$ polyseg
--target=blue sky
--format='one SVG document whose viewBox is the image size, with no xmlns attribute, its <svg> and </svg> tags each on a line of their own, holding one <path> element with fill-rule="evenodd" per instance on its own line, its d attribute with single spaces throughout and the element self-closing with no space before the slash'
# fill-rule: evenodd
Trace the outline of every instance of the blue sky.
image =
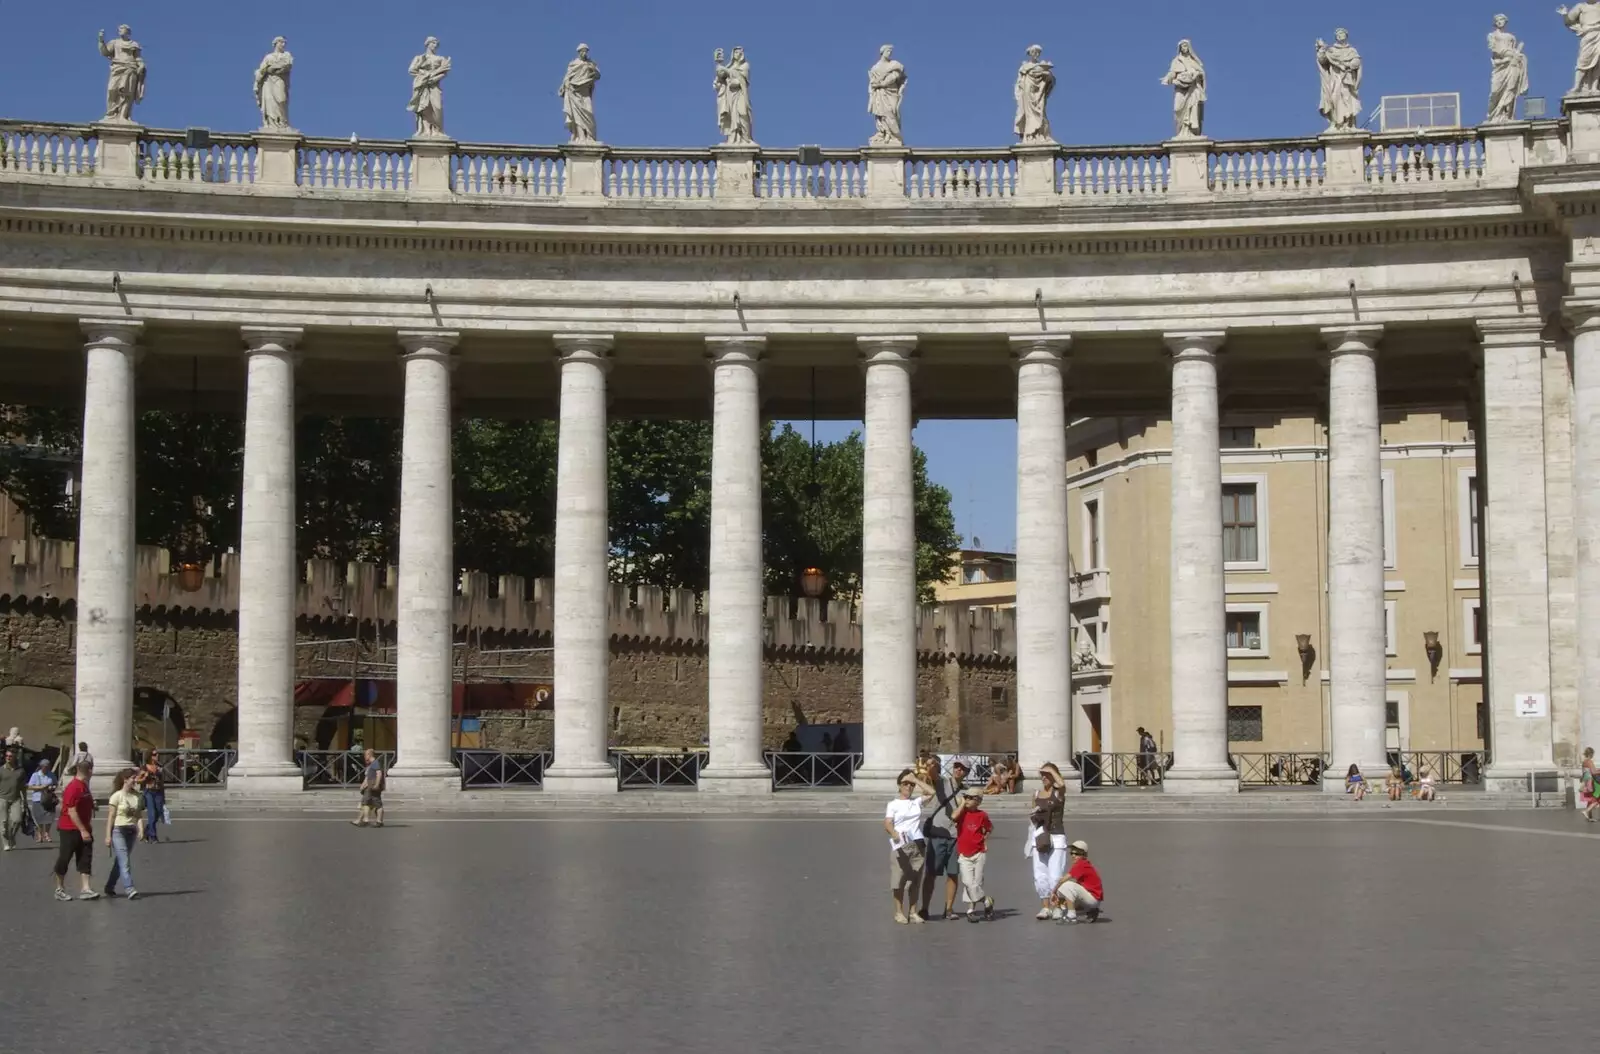
<svg viewBox="0 0 1600 1054">
<path fill-rule="evenodd" d="M 871 134 L 863 81 L 881 43 L 892 43 L 909 72 L 904 131 L 912 145 L 1004 145 L 1011 142 L 1011 81 L 1026 45 L 1038 42 L 1060 78 L 1050 111 L 1055 136 L 1069 143 L 1153 143 L 1170 135 L 1170 91 L 1157 84 L 1181 36 L 1191 38 L 1209 73 L 1207 132 L 1216 139 L 1291 136 L 1320 132 L 1313 42 L 1346 25 L 1365 62 L 1364 104 L 1370 111 L 1384 94 L 1460 91 L 1465 123 L 1481 121 L 1489 82 L 1485 36 L 1496 11 L 1504 11 L 1529 54 L 1533 95 L 1547 97 L 1553 112 L 1570 82 L 1576 43 L 1549 3 L 1439 4 L 1405 0 L 1344 0 L 1334 7 L 1249 0 L 1210 5 L 1174 0 L 1092 5 L 938 0 L 901 4 L 807 0 L 795 3 L 709 3 L 702 0 L 589 0 L 573 3 L 389 0 L 282 0 L 275 4 L 0 0 L 8 60 L 0 66 L 0 116 L 41 120 L 88 121 L 103 113 L 104 63 L 95 50 L 95 31 L 129 21 L 150 65 L 147 98 L 136 114 L 147 125 L 245 131 L 256 127 L 250 76 L 275 35 L 284 34 L 295 57 L 293 121 L 306 134 L 399 138 L 409 133 L 407 63 L 430 33 L 455 63 L 446 88 L 446 129 L 459 140 L 541 144 L 565 139 L 555 88 L 577 42 L 588 42 L 604 76 L 596 95 L 600 135 L 614 145 L 706 146 L 717 139 L 711 87 L 711 52 L 742 44 L 752 64 L 756 138 L 765 145 L 859 145 Z M 999 549 L 1013 545 L 1015 432 L 1012 422 L 923 422 L 916 433 L 936 479 L 952 489 L 959 530 Z M 825 423 L 818 438 L 832 438 L 850 426 Z"/>
</svg>

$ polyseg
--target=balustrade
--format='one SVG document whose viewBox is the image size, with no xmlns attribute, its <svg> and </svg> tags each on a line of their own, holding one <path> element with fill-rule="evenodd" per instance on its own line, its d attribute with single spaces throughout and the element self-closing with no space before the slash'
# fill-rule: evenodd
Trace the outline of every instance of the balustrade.
<svg viewBox="0 0 1600 1054">
<path fill-rule="evenodd" d="M 1460 129 L 1441 134 L 1413 132 L 1375 137 L 1366 147 L 1366 172 L 1368 182 L 1376 184 L 1425 183 L 1477 180 L 1483 177 L 1485 170 L 1485 154 L 1481 138 L 1476 129 Z"/>
<path fill-rule="evenodd" d="M 906 164 L 906 194 L 913 199 L 964 199 L 977 200 L 1014 197 L 1017 192 L 1017 168 L 1015 158 L 1009 150 L 968 150 L 964 151 L 941 151 L 936 154 L 913 153 Z"/>
<path fill-rule="evenodd" d="M 1221 191 L 1276 189 L 1289 190 L 1321 187 L 1325 178 L 1325 152 L 1317 139 L 1218 143 L 1211 149 L 1208 160 L 1208 182 L 1212 190 Z"/>
<path fill-rule="evenodd" d="M 411 157 L 408 145 L 402 141 L 344 141 L 333 139 L 306 139 L 299 151 L 299 182 L 302 187 L 371 190 L 404 190 L 410 187 Z"/>
<path fill-rule="evenodd" d="M 464 194 L 525 197 L 560 197 L 564 191 L 565 163 L 559 148 L 462 144 L 452 160 L 452 183 L 456 192 Z"/>
<path fill-rule="evenodd" d="M 87 126 L 12 124 L 0 125 L 0 171 L 56 175 L 92 175 L 96 167 L 98 141 L 95 132 Z"/>
<path fill-rule="evenodd" d="M 1164 193 L 1168 187 L 1169 169 L 1167 157 L 1161 148 L 1134 147 L 1130 148 L 1067 148 L 1057 162 L 1057 188 L 1062 195 L 1150 195 Z"/>
<path fill-rule="evenodd" d="M 633 199 L 680 199 L 711 198 L 714 194 L 717 161 L 698 150 L 630 151 L 612 151 L 605 161 L 604 184 L 607 195 L 614 198 Z"/>
<path fill-rule="evenodd" d="M 821 163 L 805 164 L 800 161 L 798 151 L 773 151 L 763 150 L 756 184 L 756 195 L 763 198 L 812 199 L 862 198 L 866 191 L 865 165 L 856 151 L 823 151 Z"/>
<path fill-rule="evenodd" d="M 223 184 L 254 183 L 256 168 L 256 145 L 248 135 L 213 135 L 208 145 L 201 147 L 188 146 L 184 132 L 151 130 L 141 136 L 139 146 L 139 170 L 141 178 L 151 181 Z"/>
</svg>

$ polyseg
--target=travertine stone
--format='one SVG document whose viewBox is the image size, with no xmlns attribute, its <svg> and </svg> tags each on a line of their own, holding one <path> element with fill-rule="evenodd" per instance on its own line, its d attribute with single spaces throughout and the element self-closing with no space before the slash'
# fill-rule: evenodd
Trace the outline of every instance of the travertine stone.
<svg viewBox="0 0 1600 1054">
<path fill-rule="evenodd" d="M 1353 324 L 1322 329 L 1329 352 L 1328 481 L 1328 572 L 1331 765 L 1324 778 L 1325 790 L 1342 793 L 1348 767 L 1355 763 L 1369 779 L 1380 779 L 1387 771 L 1384 737 L 1386 725 L 1386 658 L 1384 540 L 1379 411 L 1376 360 L 1382 326 Z"/>
<path fill-rule="evenodd" d="M 303 138 L 296 132 L 273 132 L 259 131 L 252 135 L 257 147 L 256 176 L 256 185 L 293 187 L 298 183 L 299 148 Z"/>
<path fill-rule="evenodd" d="M 716 198 L 721 199 L 739 200 L 752 198 L 755 193 L 755 171 L 759 148 L 752 144 L 734 145 L 725 144 L 711 147 L 711 152 L 716 160 Z"/>
<path fill-rule="evenodd" d="M 901 147 L 867 147 L 862 151 L 866 172 L 866 195 L 869 199 L 892 200 L 904 200 L 906 193 L 906 163 L 911 151 Z"/>
<path fill-rule="evenodd" d="M 97 160 L 96 175 L 104 178 L 138 180 L 139 176 L 139 139 L 143 127 L 127 121 L 107 121 L 93 124 L 98 145 L 96 156 Z"/>
<path fill-rule="evenodd" d="M 1579 37 L 1579 51 L 1575 66 L 1575 76 L 1570 95 L 1600 94 L 1600 0 L 1580 0 L 1570 8 L 1563 4 L 1557 10 L 1567 27 Z"/>
<path fill-rule="evenodd" d="M 1600 304 L 1589 302 L 1568 305 L 1573 325 L 1573 401 L 1572 406 L 1574 523 L 1576 558 L 1578 677 L 1581 747 L 1600 745 Z"/>
<path fill-rule="evenodd" d="M 415 115 L 414 138 L 444 137 L 442 82 L 451 70 L 451 59 L 437 54 L 439 43 L 438 38 L 430 36 L 425 41 L 423 53 L 414 57 L 407 71 L 412 78 L 412 93 L 406 109 Z"/>
<path fill-rule="evenodd" d="M 607 403 L 606 380 L 613 337 L 584 334 L 554 336 L 560 364 L 560 405 L 555 546 L 554 692 L 555 696 L 554 758 L 543 785 L 547 793 L 602 793 L 616 790 L 616 777 L 607 754 L 609 631 L 607 619 L 608 587 Z"/>
<path fill-rule="evenodd" d="M 238 759 L 228 773 L 229 784 L 280 790 L 301 790 L 302 773 L 293 756 L 296 588 L 295 415 L 295 348 L 303 333 L 299 328 L 243 327 L 242 333 L 247 355 L 246 399 L 241 517 L 237 721 Z"/>
<path fill-rule="evenodd" d="M 86 742 L 97 763 L 95 791 L 107 790 L 117 770 L 128 765 L 132 734 L 135 522 L 135 369 L 143 322 L 129 319 L 84 319 L 80 326 L 87 339 L 77 569 L 76 685 L 74 742 Z"/>
<path fill-rule="evenodd" d="M 1488 36 L 1488 47 L 1491 54 L 1491 83 L 1485 123 L 1509 122 L 1515 120 L 1516 99 L 1528 92 L 1528 63 L 1522 44 L 1507 30 L 1508 20 L 1504 14 L 1497 14 L 1493 22 L 1494 27 Z"/>
<path fill-rule="evenodd" d="M 1569 770 L 1578 768 L 1582 747 L 1578 680 L 1577 589 L 1573 437 L 1572 419 L 1573 409 L 1570 337 L 1553 339 L 1548 331 L 1541 342 L 1543 354 L 1544 435 L 1550 650 L 1551 708 L 1556 765 Z"/>
<path fill-rule="evenodd" d="M 867 112 L 874 117 L 875 130 L 869 142 L 874 146 L 900 146 L 904 143 L 901 122 L 901 108 L 907 79 L 904 65 L 892 58 L 893 46 L 886 44 L 880 47 L 878 62 L 869 69 L 869 98 Z"/>
<path fill-rule="evenodd" d="M 722 48 L 714 52 L 714 89 L 716 94 L 718 126 L 726 145 L 753 145 L 753 110 L 750 97 L 750 68 L 742 47 L 734 46 L 730 59 L 724 65 Z"/>
<path fill-rule="evenodd" d="M 109 122 L 131 122 L 134 106 L 144 98 L 147 71 L 140 45 L 132 39 L 130 26 L 119 25 L 117 37 L 108 42 L 103 31 L 99 33 L 98 44 L 101 55 L 111 61 L 106 94 L 106 111 L 102 120 Z"/>
<path fill-rule="evenodd" d="M 1228 689 L 1221 506 L 1222 495 L 1218 388 L 1216 356 L 1226 337 L 1222 331 L 1167 334 L 1172 363 L 1172 412 L 1170 614 L 1172 744 L 1174 761 L 1162 786 L 1167 793 L 1231 793 L 1238 789 L 1238 776 L 1228 764 L 1227 715 Z"/>
<path fill-rule="evenodd" d="M 916 606 L 911 377 L 917 340 L 911 336 L 864 336 L 857 338 L 865 366 L 862 621 L 863 683 L 863 765 L 855 775 L 854 789 L 879 795 L 890 791 L 899 772 L 914 759 L 916 748 Z"/>
<path fill-rule="evenodd" d="M 1042 59 L 1042 47 L 1034 43 L 1026 49 L 1026 57 L 1018 72 L 1014 86 L 1015 109 L 1014 132 L 1023 144 L 1053 143 L 1047 110 L 1048 102 L 1056 83 L 1052 62 Z"/>
<path fill-rule="evenodd" d="M 451 750 L 450 723 L 453 694 L 453 601 L 455 582 L 453 543 L 451 372 L 458 333 L 440 330 L 401 331 L 397 336 L 404 351 L 404 387 L 398 577 L 399 609 L 396 658 L 397 758 L 389 779 L 396 788 L 423 785 L 439 790 L 460 789 Z"/>
<path fill-rule="evenodd" d="M 456 142 L 440 135 L 429 138 L 409 140 L 408 145 L 412 156 L 411 189 L 414 193 L 445 195 L 450 193 L 452 188 L 451 160 L 456 150 Z"/>
<path fill-rule="evenodd" d="M 1206 97 L 1206 80 L 1204 66 L 1187 38 L 1179 42 L 1176 55 L 1161 83 L 1174 89 L 1174 135 L 1178 140 L 1203 135 L 1203 122 Z"/>
<path fill-rule="evenodd" d="M 589 47 L 585 44 L 579 44 L 575 58 L 569 63 L 557 92 L 562 100 L 564 121 L 572 143 L 598 143 L 596 119 L 593 94 L 600 75 L 599 67 L 589 57 Z"/>
<path fill-rule="evenodd" d="M 1185 193 L 1204 194 L 1210 191 L 1210 174 L 1208 170 L 1208 156 L 1213 144 L 1208 137 L 1191 136 L 1166 142 L 1169 162 L 1169 192 L 1173 194 Z"/>
<path fill-rule="evenodd" d="M 293 59 L 286 46 L 286 38 L 279 36 L 274 39 L 271 51 L 262 60 L 254 75 L 254 95 L 257 107 L 261 114 L 263 130 L 281 132 L 292 131 L 289 115 L 290 81 Z"/>
<path fill-rule="evenodd" d="M 1359 130 L 1325 132 L 1319 137 L 1324 146 L 1325 158 L 1325 181 L 1327 186 L 1361 186 L 1367 182 L 1365 149 L 1370 137 L 1369 133 Z"/>
<path fill-rule="evenodd" d="M 761 412 L 759 361 L 766 344 L 764 336 L 707 337 L 713 375 L 713 424 L 709 588 L 707 600 L 709 628 L 709 763 L 700 775 L 699 788 L 702 792 L 769 793 L 770 773 L 762 759 L 765 625 L 764 564 L 762 541 Z"/>
<path fill-rule="evenodd" d="M 1320 39 L 1316 41 L 1316 55 L 1321 81 L 1321 98 L 1318 112 L 1329 120 L 1328 131 L 1355 131 L 1359 126 L 1362 110 L 1359 94 L 1362 78 L 1362 62 L 1356 48 L 1350 44 L 1347 30 L 1340 28 L 1335 32 L 1335 43 L 1331 45 Z"/>
<path fill-rule="evenodd" d="M 1483 407 L 1485 464 L 1478 469 L 1484 496 L 1484 598 L 1487 664 L 1485 692 L 1492 723 L 1492 756 L 1486 779 L 1508 791 L 1525 785 L 1527 772 L 1553 765 L 1553 726 L 1551 718 L 1519 718 L 1512 702 L 1517 695 L 1532 693 L 1550 697 L 1549 591 L 1547 577 L 1547 539 L 1544 529 L 1528 530 L 1528 524 L 1546 525 L 1542 319 L 1535 317 L 1479 322 L 1483 351 Z"/>
<path fill-rule="evenodd" d="M 1068 544 L 1065 374 L 1071 337 L 1037 334 L 1009 338 L 1017 374 L 1017 521 L 1016 560 L 1017 674 L 1016 710 L 1018 758 L 1025 771 L 1032 772 L 1052 761 L 1066 773 L 1072 772 L 1072 703 L 1070 683 L 1069 553 Z"/>
</svg>

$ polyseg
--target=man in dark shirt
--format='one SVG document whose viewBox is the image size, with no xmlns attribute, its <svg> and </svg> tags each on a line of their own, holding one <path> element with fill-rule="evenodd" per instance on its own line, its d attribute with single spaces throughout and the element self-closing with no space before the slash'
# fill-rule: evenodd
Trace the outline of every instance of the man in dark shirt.
<svg viewBox="0 0 1600 1054">
<path fill-rule="evenodd" d="M 22 824 L 24 807 L 23 798 L 26 775 L 19 766 L 16 750 L 8 747 L 5 751 L 3 765 L 0 765 L 0 812 L 3 816 L 3 836 L 0 840 L 4 851 L 14 850 L 18 831 Z"/>
<path fill-rule="evenodd" d="M 384 772 L 374 750 L 367 748 L 364 753 L 365 766 L 361 786 L 361 805 L 358 817 L 352 824 L 359 827 L 367 826 L 369 822 L 375 827 L 383 827 L 383 813 L 382 792 L 384 781 Z"/>
<path fill-rule="evenodd" d="M 927 840 L 926 867 L 922 900 L 923 916 L 928 916 L 938 876 L 946 876 L 943 919 L 948 920 L 956 918 L 954 905 L 959 885 L 959 865 L 956 847 L 956 823 L 954 815 L 960 793 L 969 770 L 965 762 L 958 760 L 951 765 L 951 775 L 940 775 L 933 785 L 934 792 L 933 811 L 925 820 L 924 833 Z"/>
</svg>

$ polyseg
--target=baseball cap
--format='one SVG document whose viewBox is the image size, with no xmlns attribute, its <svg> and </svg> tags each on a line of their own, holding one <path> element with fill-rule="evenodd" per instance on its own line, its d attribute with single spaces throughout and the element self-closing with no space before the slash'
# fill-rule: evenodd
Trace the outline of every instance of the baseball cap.
<svg viewBox="0 0 1600 1054">
<path fill-rule="evenodd" d="M 1088 851 L 1087 842 L 1080 840 L 1070 843 L 1070 848 L 1086 855 Z"/>
</svg>

